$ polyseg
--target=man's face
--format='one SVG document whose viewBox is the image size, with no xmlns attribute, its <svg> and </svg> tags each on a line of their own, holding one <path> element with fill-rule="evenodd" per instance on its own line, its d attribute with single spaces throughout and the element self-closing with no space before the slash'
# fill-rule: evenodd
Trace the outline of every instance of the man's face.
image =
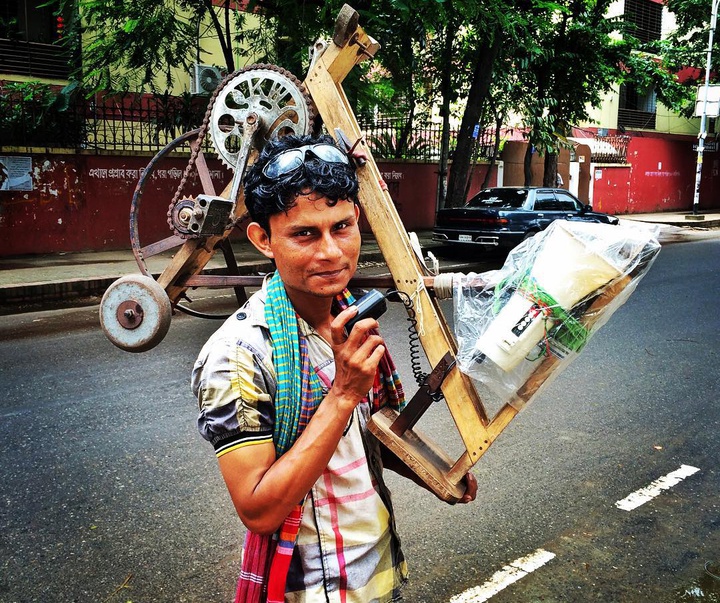
<svg viewBox="0 0 720 603">
<path fill-rule="evenodd" d="M 339 200 L 334 206 L 328 206 L 326 197 L 312 194 L 297 197 L 297 204 L 287 212 L 273 215 L 269 219 L 271 236 L 267 240 L 267 252 L 263 251 L 268 257 L 272 257 L 282 278 L 289 297 L 296 304 L 302 296 L 333 297 L 342 291 L 356 271 L 361 243 L 358 221 L 359 209 L 352 201 Z"/>
</svg>

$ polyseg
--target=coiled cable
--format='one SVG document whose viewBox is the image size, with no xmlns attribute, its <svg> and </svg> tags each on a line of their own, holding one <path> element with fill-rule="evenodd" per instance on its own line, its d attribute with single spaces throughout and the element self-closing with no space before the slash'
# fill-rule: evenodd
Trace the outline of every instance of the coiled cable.
<svg viewBox="0 0 720 603">
<path fill-rule="evenodd" d="M 397 295 L 407 311 L 407 315 L 409 338 L 409 353 L 411 368 L 413 375 L 418 386 L 422 387 L 426 385 L 427 379 L 430 374 L 422 370 L 418 341 L 419 337 L 417 329 L 417 317 L 412 298 L 406 292 L 398 290 L 390 290 L 386 293 L 386 297 Z M 439 388 L 438 391 L 430 394 L 431 398 L 435 402 L 444 398 L 442 392 Z"/>
</svg>

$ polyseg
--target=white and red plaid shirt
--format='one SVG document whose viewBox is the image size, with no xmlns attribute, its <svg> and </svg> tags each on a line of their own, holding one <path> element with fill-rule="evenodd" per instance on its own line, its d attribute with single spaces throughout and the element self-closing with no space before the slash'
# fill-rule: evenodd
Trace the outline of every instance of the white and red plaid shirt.
<svg viewBox="0 0 720 603">
<path fill-rule="evenodd" d="M 296 603 L 312 603 L 316 601 L 335 603 L 387 603 L 400 600 L 400 588 L 407 578 L 407 568 L 396 532 L 389 492 L 383 482 L 379 442 L 366 432 L 371 405 L 366 398 L 355 410 L 329 464 L 312 488 L 306 501 L 302 521 L 287 580 L 285 601 Z M 198 425 L 201 434 L 213 444 L 218 456 L 234 449 L 272 440 L 273 422 L 272 400 L 275 393 L 275 376 L 272 360 L 272 350 L 264 315 L 264 293 L 260 290 L 213 335 L 201 352 L 193 371 L 192 385 L 200 406 Z M 323 383 L 332 384 L 335 368 L 330 345 L 307 324 L 300 320 L 301 335 L 307 338 L 309 358 Z"/>
</svg>

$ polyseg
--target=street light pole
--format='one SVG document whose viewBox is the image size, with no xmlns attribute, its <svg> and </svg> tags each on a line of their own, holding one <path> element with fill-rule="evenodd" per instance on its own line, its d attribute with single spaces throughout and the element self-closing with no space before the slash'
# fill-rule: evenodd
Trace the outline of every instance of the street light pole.
<svg viewBox="0 0 720 603">
<path fill-rule="evenodd" d="M 698 139 L 698 151 L 696 167 L 696 175 L 693 205 L 693 215 L 697 217 L 698 213 L 701 181 L 704 146 L 704 142 L 706 137 L 706 129 L 707 107 L 709 91 L 709 81 L 711 65 L 713 41 L 717 20 L 718 7 L 720 0 L 713 0 L 709 36 L 705 77 L 700 128 Z"/>
</svg>

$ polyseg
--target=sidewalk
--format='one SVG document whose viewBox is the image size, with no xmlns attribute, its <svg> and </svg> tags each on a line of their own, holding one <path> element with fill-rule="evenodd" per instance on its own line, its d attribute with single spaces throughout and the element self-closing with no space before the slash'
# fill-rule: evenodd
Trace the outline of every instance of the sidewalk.
<svg viewBox="0 0 720 603">
<path fill-rule="evenodd" d="M 10 314 L 79 299 L 100 297 L 111 283 L 121 276 L 140 272 L 132 251 L 128 250 L 74 253 L 63 253 L 0 259 L 0 314 Z M 636 214 L 620 217 L 622 219 L 659 224 L 667 233 L 667 240 L 678 240 L 678 233 L 716 228 L 720 228 L 720 212 L 701 214 L 704 219 L 696 221 L 686 218 L 687 212 L 652 214 Z M 246 241 L 232 243 L 241 274 L 255 274 L 269 269 L 270 264 Z M 364 234 L 360 261 L 383 261 L 383 257 L 373 236 Z M 166 268 L 172 254 L 167 253 L 150 258 L 147 263 L 149 270 L 156 277 Z M 423 250 L 430 250 L 440 244 L 432 241 L 432 231 L 426 230 L 417 233 Z M 217 253 L 206 268 L 206 272 L 224 268 L 223 254 Z"/>
<path fill-rule="evenodd" d="M 113 281 L 127 274 L 140 274 L 140 270 L 131 249 L 113 251 L 64 253 L 6 258 L 0 258 L 0 314 L 9 314 L 38 309 L 74 300 L 99 298 Z M 246 239 L 231 243 L 241 275 L 251 275 L 269 271 L 272 265 Z M 361 252 L 361 261 L 383 261 L 383 256 L 373 236 L 364 234 Z M 156 279 L 168 265 L 176 250 L 156 255 L 146 261 L 147 268 Z M 218 251 L 204 269 L 205 274 L 227 269 L 222 253 Z M 418 233 L 424 249 L 439 245 L 431 241 L 432 231 Z"/>
</svg>

